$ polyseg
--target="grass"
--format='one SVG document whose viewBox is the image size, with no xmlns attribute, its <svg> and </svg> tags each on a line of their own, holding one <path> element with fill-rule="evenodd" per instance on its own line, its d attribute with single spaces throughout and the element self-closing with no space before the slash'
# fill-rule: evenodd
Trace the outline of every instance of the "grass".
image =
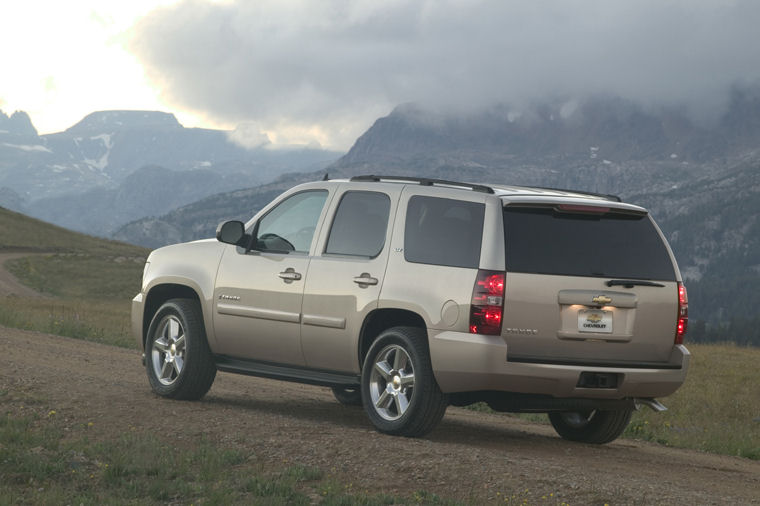
<svg viewBox="0 0 760 506">
<path fill-rule="evenodd" d="M 635 414 L 624 436 L 657 442 L 665 445 L 760 460 L 760 384 L 757 380 L 757 368 L 760 361 L 760 349 L 726 344 L 697 344 L 688 346 L 693 356 L 690 370 L 684 386 L 674 394 L 661 401 L 670 409 L 663 413 L 655 413 L 648 409 L 642 409 Z"/>
<path fill-rule="evenodd" d="M 6 263 L 6 268 L 23 283 L 37 291 L 60 299 L 129 300 L 139 291 L 143 267 L 147 256 L 147 251 L 140 255 L 127 256 L 119 255 L 94 255 L 83 253 L 58 253 L 41 256 L 34 256 L 11 260 Z"/>
<path fill-rule="evenodd" d="M 350 485 L 341 484 L 319 468 L 301 464 L 284 464 L 276 470 L 256 456 L 239 450 L 221 447 L 206 439 L 181 441 L 149 433 L 130 432 L 114 440 L 97 440 L 89 435 L 93 424 L 85 421 L 72 426 L 71 421 L 60 422 L 53 410 L 41 414 L 28 409 L 26 414 L 7 412 L 0 416 L 0 504 L 79 504 L 83 505 L 120 504 L 233 504 L 308 505 L 318 500 L 320 505 L 331 505 L 456 504 L 422 490 L 406 497 L 352 491 Z"/>
<path fill-rule="evenodd" d="M 144 248 L 80 234 L 15 213 L 0 208 L 0 252 L 28 252 L 36 254 L 6 262 L 5 267 L 23 283 L 46 296 L 42 298 L 8 296 L 0 298 L 0 325 L 90 340 L 125 347 L 135 346 L 130 329 L 130 301 L 139 290 L 144 262 L 149 252 Z"/>
<path fill-rule="evenodd" d="M 0 251 L 12 252 L 17 251 L 76 253 L 84 252 L 96 256 L 144 256 L 146 252 L 144 248 L 115 241 L 103 239 L 71 231 L 0 207 Z"/>
<path fill-rule="evenodd" d="M 129 315 L 129 302 L 122 300 L 76 300 L 6 297 L 0 299 L 0 325 L 27 330 L 31 330 L 129 348 L 137 346 L 131 334 Z"/>
<path fill-rule="evenodd" d="M 138 291 L 145 257 L 99 256 L 84 254 L 57 253 L 16 259 L 6 262 L 5 267 L 22 282 L 40 292 L 47 297 L 27 297 L 7 296 L 0 298 L 0 324 L 7 326 L 90 340 L 125 347 L 135 346 L 130 329 L 130 301 Z"/>
</svg>

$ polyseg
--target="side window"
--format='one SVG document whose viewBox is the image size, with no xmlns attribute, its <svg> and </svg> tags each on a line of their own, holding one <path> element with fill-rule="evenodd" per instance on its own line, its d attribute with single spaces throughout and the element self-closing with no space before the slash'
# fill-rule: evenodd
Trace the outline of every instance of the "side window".
<svg viewBox="0 0 760 506">
<path fill-rule="evenodd" d="M 407 210 L 404 246 L 405 259 L 410 262 L 470 268 L 477 268 L 479 264 L 485 205 L 480 203 L 422 196 L 412 196 L 409 201 Z"/>
<path fill-rule="evenodd" d="M 385 240 L 390 208 L 390 199 L 386 194 L 366 191 L 351 191 L 344 194 L 339 204 L 330 232 L 325 253 L 369 257 L 375 257 L 382 251 Z"/>
<path fill-rule="evenodd" d="M 320 215 L 328 194 L 327 190 L 315 190 L 298 193 L 284 200 L 263 217 L 258 223 L 255 249 L 263 251 L 290 252 L 294 251 L 308 253 Z"/>
</svg>

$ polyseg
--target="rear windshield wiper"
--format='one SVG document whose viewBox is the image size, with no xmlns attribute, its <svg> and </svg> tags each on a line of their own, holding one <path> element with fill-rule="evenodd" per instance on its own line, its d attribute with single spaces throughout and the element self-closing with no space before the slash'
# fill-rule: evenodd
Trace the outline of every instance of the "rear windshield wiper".
<svg viewBox="0 0 760 506">
<path fill-rule="evenodd" d="M 632 288 L 635 286 L 643 286 L 662 287 L 666 287 L 663 284 L 650 281 L 640 280 L 633 280 L 613 279 L 609 280 L 605 283 L 608 287 L 617 286 L 623 286 L 626 288 Z"/>
</svg>

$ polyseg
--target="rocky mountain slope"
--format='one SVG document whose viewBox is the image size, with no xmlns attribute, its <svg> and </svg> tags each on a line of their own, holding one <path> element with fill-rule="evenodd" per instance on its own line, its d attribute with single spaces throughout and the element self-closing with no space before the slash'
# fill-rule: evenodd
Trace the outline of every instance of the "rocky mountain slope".
<svg viewBox="0 0 760 506">
<path fill-rule="evenodd" d="M 150 111 L 104 111 L 91 114 L 64 132 L 39 136 L 26 113 L 17 112 L 9 117 L 0 111 L 0 205 L 57 223 L 73 229 L 108 236 L 114 228 L 134 219 L 163 213 L 173 208 L 221 191 L 266 183 L 283 173 L 304 170 L 315 170 L 335 160 L 339 153 L 313 148 L 271 149 L 265 144 L 249 150 L 232 141 L 230 132 L 183 127 L 172 114 Z M 154 199 L 145 199 L 144 195 L 161 188 L 165 191 Z M 108 208 L 113 199 L 117 200 L 115 208 Z"/>
</svg>

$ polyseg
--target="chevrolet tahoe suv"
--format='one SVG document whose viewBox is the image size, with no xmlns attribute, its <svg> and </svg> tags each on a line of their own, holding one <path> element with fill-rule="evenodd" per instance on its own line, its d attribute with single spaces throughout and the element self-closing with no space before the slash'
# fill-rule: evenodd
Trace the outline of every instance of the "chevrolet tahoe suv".
<svg viewBox="0 0 760 506">
<path fill-rule="evenodd" d="M 246 222 L 230 221 L 219 225 L 216 238 L 164 247 L 151 253 L 145 266 L 141 290 L 132 303 L 132 329 L 141 348 L 150 386 L 160 396 L 178 399 L 200 399 L 210 388 L 218 370 L 331 387 L 338 402 L 362 405 L 375 429 L 388 434 L 420 437 L 434 428 L 450 405 L 463 406 L 482 401 L 496 411 L 546 413 L 561 438 L 590 443 L 606 443 L 621 435 L 638 406 L 665 409 L 655 398 L 672 394 L 685 380 L 690 355 L 683 342 L 688 316 L 686 291 L 670 246 L 647 211 L 613 196 L 561 190 L 497 185 L 488 186 L 409 177 L 362 176 L 303 184 L 288 190 Z"/>
</svg>

